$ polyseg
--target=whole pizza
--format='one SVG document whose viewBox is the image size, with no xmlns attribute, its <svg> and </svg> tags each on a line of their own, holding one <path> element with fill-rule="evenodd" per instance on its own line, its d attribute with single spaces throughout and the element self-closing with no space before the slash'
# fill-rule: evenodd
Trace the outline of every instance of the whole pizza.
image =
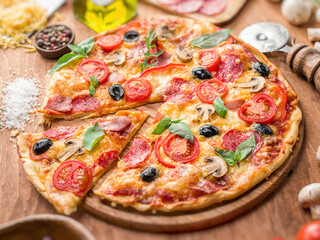
<svg viewBox="0 0 320 240">
<path fill-rule="evenodd" d="M 134 112 L 125 112 L 129 119 L 106 120 L 105 125 L 97 120 L 90 125 L 82 126 L 83 132 L 64 136 L 63 142 L 53 143 L 47 150 L 34 157 L 33 146 L 45 136 L 29 134 L 19 141 L 20 149 L 27 149 L 21 154 L 37 170 L 34 174 L 43 174 L 41 180 L 50 186 L 44 191 L 54 192 L 55 198 L 63 196 L 67 199 L 77 198 L 77 204 L 97 179 L 93 180 L 96 158 L 106 151 L 117 150 L 96 178 L 100 177 L 104 171 L 108 172 L 104 182 L 93 192 L 102 199 L 141 211 L 151 210 L 168 212 L 203 208 L 216 203 L 235 198 L 266 178 L 285 162 L 298 138 L 299 126 L 302 116 L 298 103 L 298 97 L 280 72 L 262 53 L 231 34 L 231 30 L 219 28 L 212 24 L 179 18 L 155 18 L 135 21 L 70 47 L 73 52 L 61 60 L 49 71 L 46 95 L 41 110 L 46 121 L 56 118 L 71 119 L 79 117 L 97 117 L 118 111 L 156 102 L 163 102 L 156 115 L 153 123 L 142 136 L 134 138 L 130 150 L 111 167 L 107 168 L 125 146 L 136 130 L 132 130 L 132 125 L 140 127 L 146 116 L 133 121 Z M 68 147 L 66 140 L 72 139 L 87 145 L 89 128 L 92 149 L 84 147 L 85 155 L 72 154 L 61 161 L 56 158 L 56 152 Z M 87 166 L 87 177 L 83 178 L 84 170 L 79 170 L 74 177 L 73 160 Z M 116 134 L 118 139 L 125 130 L 130 132 L 121 144 L 111 138 Z M 75 210 L 75 203 L 72 209 L 59 206 L 58 211 L 67 214 Z M 62 163 L 68 166 L 63 172 L 55 173 Z M 103 131 L 102 138 L 96 138 L 96 131 Z M 66 200 L 58 203 L 68 205 L 70 201 Z M 52 135 L 44 134 L 51 141 Z M 83 156 L 91 156 L 89 161 Z M 37 169 L 44 164 L 46 168 Z"/>
</svg>

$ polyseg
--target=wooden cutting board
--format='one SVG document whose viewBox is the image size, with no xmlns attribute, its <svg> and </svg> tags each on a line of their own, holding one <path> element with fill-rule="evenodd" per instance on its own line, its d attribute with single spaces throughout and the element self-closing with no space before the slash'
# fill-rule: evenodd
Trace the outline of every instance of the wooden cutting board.
<svg viewBox="0 0 320 240">
<path fill-rule="evenodd" d="M 144 2 L 153 5 L 153 6 L 169 13 L 184 17 L 192 18 L 201 21 L 208 21 L 213 23 L 219 26 L 222 26 L 230 22 L 237 16 L 240 11 L 244 6 L 246 4 L 247 0 L 226 0 L 227 4 L 227 6 L 225 10 L 221 13 L 213 16 L 207 16 L 203 14 L 198 13 L 184 14 L 180 14 L 176 12 L 165 6 L 158 4 L 158 0 L 141 0 Z"/>
<path fill-rule="evenodd" d="M 163 213 L 159 212 L 155 214 L 148 212 L 139 212 L 131 208 L 126 208 L 119 206 L 115 208 L 111 206 L 110 202 L 106 201 L 102 201 L 91 192 L 85 198 L 82 205 L 88 212 L 112 224 L 132 229 L 153 232 L 188 232 L 203 229 L 217 225 L 232 219 L 238 216 L 252 208 L 258 204 L 277 188 L 285 179 L 296 162 L 298 158 L 304 137 L 304 122 L 300 123 L 299 140 L 295 145 L 293 151 L 283 165 L 266 180 L 263 181 L 247 192 L 236 199 L 222 204 L 215 204 L 211 207 L 206 208 L 202 210 L 173 213 Z M 151 114 L 147 121 L 138 132 L 138 136 L 143 134 L 147 128 L 151 125 L 154 119 L 153 117 L 159 107 L 163 103 L 158 103 L 138 108 L 149 111 Z M 94 186 L 93 190 L 97 189 L 115 168 L 115 163 L 111 168 Z M 130 147 L 129 144 L 121 155 L 126 153 Z"/>
</svg>

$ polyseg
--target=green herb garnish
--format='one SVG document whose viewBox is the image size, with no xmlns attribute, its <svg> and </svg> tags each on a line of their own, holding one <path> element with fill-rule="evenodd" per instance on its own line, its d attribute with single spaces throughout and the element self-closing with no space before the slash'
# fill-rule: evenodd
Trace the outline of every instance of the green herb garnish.
<svg viewBox="0 0 320 240">
<path fill-rule="evenodd" d="M 65 66 L 69 63 L 77 59 L 82 58 L 88 58 L 88 55 L 89 53 L 92 49 L 95 43 L 94 38 L 90 38 L 86 40 L 85 40 L 77 45 L 75 45 L 69 44 L 68 47 L 75 53 L 68 53 L 62 56 L 57 62 L 50 70 L 50 71 L 47 73 L 52 74 L 58 70 Z"/>
<path fill-rule="evenodd" d="M 232 31 L 231 29 L 224 29 L 217 32 L 210 34 L 205 34 L 200 36 L 196 38 L 191 41 L 190 45 L 201 48 L 205 49 L 214 47 L 220 44 L 229 38 L 230 35 Z"/>
<path fill-rule="evenodd" d="M 95 88 L 99 86 L 99 79 L 92 75 L 90 78 L 90 82 L 89 93 L 89 97 L 91 97 L 96 94 L 96 90 Z"/>
<path fill-rule="evenodd" d="M 213 104 L 218 115 L 224 118 L 226 116 L 227 112 L 227 110 L 221 98 L 219 97 L 218 97 L 214 100 Z"/>
<path fill-rule="evenodd" d="M 172 133 L 180 136 L 185 138 L 191 142 L 193 144 L 194 144 L 194 140 L 192 132 L 187 123 L 181 122 L 182 121 L 181 119 L 175 120 L 170 120 L 172 119 L 165 117 L 167 118 L 160 119 L 162 120 L 158 123 L 156 129 L 150 134 L 157 134 L 157 135 L 162 133 L 167 129 Z"/>
<path fill-rule="evenodd" d="M 147 52 L 144 52 L 142 44 L 141 43 L 141 48 L 143 53 L 145 57 L 144 61 L 141 65 L 141 74 L 146 67 L 150 67 L 155 65 L 155 63 L 148 63 L 149 56 L 150 57 L 159 57 L 164 51 L 162 50 L 155 53 L 151 53 L 151 48 L 156 48 L 156 45 L 151 45 L 154 40 L 156 37 L 154 30 L 155 29 L 152 29 L 145 38 L 145 40 L 147 48 Z"/>
<path fill-rule="evenodd" d="M 244 160 L 253 152 L 255 148 L 255 144 L 256 144 L 254 135 L 249 138 L 238 145 L 235 152 L 231 150 L 230 151 L 216 148 L 214 147 L 215 152 L 222 158 L 224 159 L 229 166 L 233 166 L 234 164 L 238 164 L 239 166 L 240 161 Z"/>
<path fill-rule="evenodd" d="M 89 151 L 93 150 L 92 149 L 95 145 L 104 135 L 105 134 L 103 130 L 98 124 L 97 122 L 94 124 L 95 125 L 88 128 L 84 135 L 83 142 L 84 147 Z"/>
</svg>

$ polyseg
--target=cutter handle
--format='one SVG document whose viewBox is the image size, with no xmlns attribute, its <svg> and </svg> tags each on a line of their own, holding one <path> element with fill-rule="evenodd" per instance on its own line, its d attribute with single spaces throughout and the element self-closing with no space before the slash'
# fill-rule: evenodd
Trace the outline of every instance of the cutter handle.
<svg viewBox="0 0 320 240">
<path fill-rule="evenodd" d="M 309 83 L 315 85 L 318 92 L 320 92 L 320 53 L 315 49 L 304 44 L 297 44 L 292 47 L 287 56 L 286 61 L 286 62 L 292 70 L 296 73 L 306 77 Z"/>
</svg>

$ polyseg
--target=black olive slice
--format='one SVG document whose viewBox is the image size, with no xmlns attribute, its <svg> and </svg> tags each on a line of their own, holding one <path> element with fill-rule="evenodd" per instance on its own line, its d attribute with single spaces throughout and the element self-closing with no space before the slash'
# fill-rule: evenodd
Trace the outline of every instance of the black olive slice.
<svg viewBox="0 0 320 240">
<path fill-rule="evenodd" d="M 139 33 L 136 31 L 128 31 L 124 34 L 123 39 L 124 41 L 129 42 L 135 42 L 139 40 Z"/>
<path fill-rule="evenodd" d="M 194 67 L 192 70 L 192 75 L 196 78 L 197 78 L 201 80 L 211 79 L 212 75 L 206 68 L 198 67 Z"/>
<path fill-rule="evenodd" d="M 253 129 L 257 131 L 259 134 L 264 135 L 269 135 L 269 136 L 274 134 L 272 129 L 268 126 L 264 124 L 260 123 L 256 123 L 253 125 Z"/>
<path fill-rule="evenodd" d="M 209 138 L 219 134 L 219 129 L 216 127 L 212 125 L 204 125 L 199 128 L 199 134 L 207 138 Z"/>
<path fill-rule="evenodd" d="M 254 70 L 258 72 L 258 73 L 264 77 L 268 76 L 270 74 L 270 70 L 269 70 L 268 66 L 261 62 L 255 62 L 253 65 Z"/>
<path fill-rule="evenodd" d="M 125 92 L 122 86 L 121 85 L 116 83 L 116 84 L 111 85 L 108 90 L 109 94 L 113 100 L 119 101 L 120 100 L 124 97 L 124 94 Z"/>
<path fill-rule="evenodd" d="M 140 174 L 142 181 L 149 182 L 153 181 L 157 176 L 158 174 L 158 170 L 154 167 L 149 167 L 145 169 L 140 173 L 142 174 Z"/>
<path fill-rule="evenodd" d="M 49 138 L 45 138 L 38 140 L 33 146 L 33 151 L 35 155 L 39 155 L 47 151 L 51 147 L 53 143 L 52 142 Z"/>
</svg>

